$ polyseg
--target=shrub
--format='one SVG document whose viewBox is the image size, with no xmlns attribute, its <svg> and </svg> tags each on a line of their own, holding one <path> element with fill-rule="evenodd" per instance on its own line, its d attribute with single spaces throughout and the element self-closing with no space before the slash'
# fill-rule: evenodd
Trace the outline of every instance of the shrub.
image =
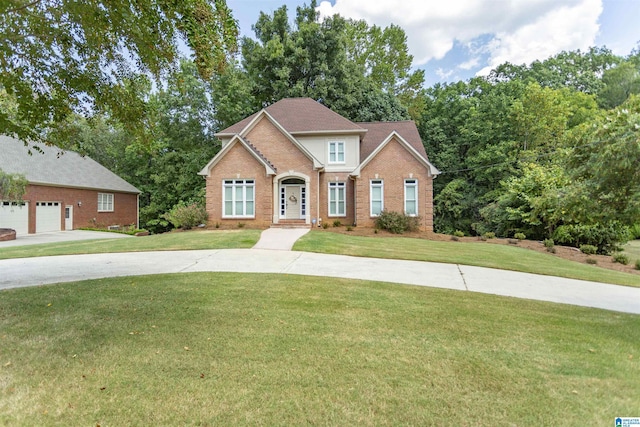
<svg viewBox="0 0 640 427">
<path fill-rule="evenodd" d="M 327 229 L 329 226 L 329 224 L 325 222 L 322 223 L 322 228 L 325 229 Z"/>
<path fill-rule="evenodd" d="M 245 223 L 241 222 L 239 222 L 237 226 L 239 227 L 237 228 L 243 228 L 245 227 Z"/>
<path fill-rule="evenodd" d="M 485 232 L 483 235 L 484 238 L 485 236 L 485 239 L 492 239 L 496 237 L 495 233 L 493 232 Z"/>
<path fill-rule="evenodd" d="M 379 229 L 383 229 L 395 234 L 401 234 L 407 231 L 416 231 L 419 227 L 420 218 L 406 215 L 401 213 L 388 211 L 382 211 L 375 221 L 375 227 Z"/>
<path fill-rule="evenodd" d="M 337 219 L 333 221 L 333 227 L 340 227 L 342 225 L 340 220 Z"/>
<path fill-rule="evenodd" d="M 458 237 L 464 237 L 464 232 L 460 230 L 456 230 L 453 234 L 453 236 Z"/>
<path fill-rule="evenodd" d="M 183 202 L 180 202 L 173 207 L 170 211 L 163 215 L 163 217 L 173 224 L 176 228 L 189 229 L 206 222 L 208 215 L 203 205 L 196 203 L 187 204 Z"/>
<path fill-rule="evenodd" d="M 597 260 L 593 258 L 587 258 L 586 261 L 587 265 L 588 264 L 594 265 L 597 264 Z"/>
<path fill-rule="evenodd" d="M 553 254 L 557 253 L 556 252 L 556 248 L 553 246 L 546 248 L 547 252 L 549 252 Z"/>
<path fill-rule="evenodd" d="M 349 231 L 353 231 L 353 227 L 349 225 L 349 226 L 346 227 L 346 231 L 351 232 Z"/>
<path fill-rule="evenodd" d="M 524 233 L 518 232 L 520 233 L 515 233 L 514 236 L 515 239 L 522 240 L 526 239 L 526 235 Z"/>
<path fill-rule="evenodd" d="M 592 255 L 597 253 L 598 249 L 596 246 L 587 244 L 583 244 L 585 245 L 580 245 L 580 248 L 579 248 L 581 252 L 588 255 Z"/>
<path fill-rule="evenodd" d="M 601 254 L 609 254 L 615 250 L 620 244 L 628 241 L 631 237 L 629 228 L 617 221 L 612 221 L 605 224 L 583 225 L 574 224 L 561 226 L 556 229 L 553 236 L 554 240 L 558 242 L 576 247 L 585 244 L 596 246 L 598 248 L 597 252 Z"/>
<path fill-rule="evenodd" d="M 629 257 L 623 253 L 617 252 L 619 253 L 616 253 L 612 256 L 614 264 L 615 263 L 619 263 L 625 265 L 627 265 L 629 262 Z"/>
<path fill-rule="evenodd" d="M 543 243 L 546 248 L 553 248 L 555 243 L 553 239 L 544 239 Z"/>
<path fill-rule="evenodd" d="M 635 240 L 636 239 L 640 239 L 640 223 L 637 223 L 630 227 L 631 239 Z"/>
<path fill-rule="evenodd" d="M 639 259 L 637 260 L 636 260 L 635 264 L 635 268 L 636 270 L 640 270 L 640 259 Z"/>
</svg>

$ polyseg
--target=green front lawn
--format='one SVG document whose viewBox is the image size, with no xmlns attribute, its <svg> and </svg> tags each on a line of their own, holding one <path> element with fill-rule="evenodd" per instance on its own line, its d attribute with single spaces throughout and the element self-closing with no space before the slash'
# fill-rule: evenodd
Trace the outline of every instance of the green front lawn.
<svg viewBox="0 0 640 427">
<path fill-rule="evenodd" d="M 512 246 L 462 242 L 447 242 L 401 237 L 387 237 L 383 238 L 352 236 L 334 233 L 312 231 L 296 242 L 292 249 L 302 251 L 370 257 L 400 259 L 461 264 L 525 272 L 631 286 L 640 287 L 640 276 L 581 264 L 550 255 Z"/>
<path fill-rule="evenodd" d="M 242 248 L 250 248 L 256 244 L 260 236 L 261 230 L 243 229 L 245 230 L 202 230 L 187 232 L 177 232 L 131 238 L 77 241 L 0 248 L 0 259 L 75 254 L 154 251 Z"/>
<path fill-rule="evenodd" d="M 615 416 L 640 414 L 640 316 L 541 302 L 454 291 L 362 281 L 279 275 L 197 273 L 108 279 L 3 291 L 0 300 L 0 425 L 120 426 L 125 425 L 432 425 L 532 426 L 553 425 L 612 425 Z"/>
</svg>

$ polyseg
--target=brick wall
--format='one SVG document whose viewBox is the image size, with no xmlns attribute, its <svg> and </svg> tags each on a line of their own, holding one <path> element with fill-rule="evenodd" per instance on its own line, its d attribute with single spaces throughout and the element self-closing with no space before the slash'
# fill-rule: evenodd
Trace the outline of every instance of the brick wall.
<svg viewBox="0 0 640 427">
<path fill-rule="evenodd" d="M 92 227 L 106 227 L 110 225 L 123 225 L 138 224 L 137 199 L 137 194 L 120 193 L 109 191 L 55 187 L 29 184 L 23 200 L 29 201 L 29 233 L 36 233 L 36 202 L 59 202 L 61 211 L 61 230 L 65 230 L 64 208 L 68 205 L 73 206 L 73 228 Z M 98 193 L 109 193 L 114 195 L 114 212 L 98 212 L 97 206 L 98 202 Z"/>
<path fill-rule="evenodd" d="M 235 144 L 218 162 L 211 170 L 206 182 L 206 204 L 210 225 L 217 223 L 231 227 L 240 222 L 252 227 L 266 227 L 272 224 L 274 212 L 273 197 L 273 176 L 267 176 L 264 165 L 260 162 L 240 142 Z M 291 176 L 296 177 L 303 175 L 309 177 L 310 181 L 307 187 L 307 204 L 310 217 L 315 219 L 318 215 L 317 206 L 317 173 L 313 168 L 313 162 L 265 117 L 246 135 L 246 139 L 262 153 L 276 169 L 278 175 L 287 175 L 287 171 L 292 171 Z M 255 218 L 240 218 L 226 219 L 222 218 L 223 201 L 222 184 L 223 179 L 255 179 L 256 204 Z"/>
<path fill-rule="evenodd" d="M 279 176 L 292 172 L 291 176 L 298 176 L 295 174 L 301 174 L 310 178 L 309 184 L 306 189 L 307 195 L 307 204 L 308 214 L 310 218 L 318 218 L 317 204 L 318 188 L 318 173 L 314 170 L 312 161 L 276 127 L 265 117 L 247 134 L 247 138 L 275 167 Z"/>
<path fill-rule="evenodd" d="M 421 218 L 421 229 L 428 231 L 433 231 L 433 196 L 432 177 L 429 177 L 427 169 L 402 145 L 394 139 L 387 144 L 361 171 L 361 175 L 356 182 L 356 192 L 357 196 L 356 217 L 358 226 L 373 227 L 375 218 L 370 216 L 370 180 L 381 179 L 384 183 L 384 209 L 388 211 L 404 212 L 404 179 L 416 179 L 418 183 L 418 214 Z"/>
<path fill-rule="evenodd" d="M 355 221 L 354 183 L 354 181 L 349 177 L 349 173 L 341 172 L 327 172 L 320 174 L 320 199 L 319 204 L 320 218 L 325 222 L 332 224 L 334 220 L 340 220 L 343 225 L 352 225 Z M 345 208 L 346 216 L 329 216 L 329 202 L 328 195 L 329 182 L 344 182 L 346 190 L 346 210 Z"/>
<path fill-rule="evenodd" d="M 262 227 L 270 225 L 272 221 L 273 204 L 272 197 L 272 177 L 267 175 L 265 168 L 244 146 L 235 142 L 234 145 L 227 153 L 215 166 L 206 180 L 206 209 L 209 215 L 208 221 L 211 226 L 216 223 L 228 226 L 234 226 L 241 222 L 254 227 Z M 255 183 L 255 218 L 223 218 L 223 181 L 229 179 L 253 179 Z"/>
</svg>

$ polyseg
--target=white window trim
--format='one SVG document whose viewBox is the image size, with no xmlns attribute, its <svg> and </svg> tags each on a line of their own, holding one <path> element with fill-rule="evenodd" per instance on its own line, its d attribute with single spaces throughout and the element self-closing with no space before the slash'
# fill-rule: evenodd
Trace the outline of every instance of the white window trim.
<svg viewBox="0 0 640 427">
<path fill-rule="evenodd" d="M 98 197 L 97 210 L 99 212 L 114 212 L 115 208 L 114 197 L 114 193 L 98 193 Z M 107 200 L 101 200 L 106 197 Z"/>
<path fill-rule="evenodd" d="M 222 218 L 255 218 L 256 206 L 255 179 L 222 179 Z M 238 215 L 235 213 L 236 203 L 236 191 L 237 186 L 241 186 L 243 189 L 243 211 L 246 212 L 246 202 L 247 204 L 246 191 L 247 187 L 253 188 L 253 199 L 251 200 L 253 203 L 253 214 L 249 215 L 244 214 Z M 226 209 L 225 189 L 228 187 L 232 188 L 232 197 L 231 201 L 233 214 L 229 215 L 226 214 Z M 227 184 L 228 180 L 232 183 Z"/>
<path fill-rule="evenodd" d="M 328 157 L 327 159 L 329 164 L 346 164 L 346 145 L 344 141 L 328 141 Z M 332 152 L 335 152 L 335 161 L 331 161 L 331 156 Z M 339 160 L 339 154 L 342 153 L 343 160 Z M 335 150 L 332 150 L 332 146 L 335 147 Z M 339 149 L 341 146 L 342 150 Z"/>
<path fill-rule="evenodd" d="M 413 216 L 418 216 L 419 210 L 418 208 L 419 204 L 418 200 L 419 196 L 418 189 L 418 180 L 413 178 L 411 179 L 404 179 L 404 211 L 406 215 Z M 415 188 L 414 195 L 415 193 L 415 199 L 412 201 L 415 201 L 415 213 L 411 214 L 407 213 L 407 186 L 411 186 Z M 414 182 L 408 185 L 409 180 Z"/>
<path fill-rule="evenodd" d="M 373 187 L 380 187 L 381 191 L 381 199 L 380 197 L 381 207 L 380 212 L 384 211 L 384 180 L 380 179 L 374 179 L 370 181 L 370 217 L 378 217 L 380 214 L 373 214 Z"/>
<path fill-rule="evenodd" d="M 328 209 L 327 213 L 329 217 L 346 217 L 347 206 L 346 187 L 346 182 L 328 182 L 328 191 L 327 195 Z M 331 214 L 331 196 L 332 188 L 338 195 L 338 189 L 340 188 L 344 189 L 343 194 L 344 198 L 342 201 L 344 211 L 340 213 L 338 209 L 339 205 L 339 201 L 337 197 L 335 202 L 336 204 L 336 214 Z"/>
</svg>

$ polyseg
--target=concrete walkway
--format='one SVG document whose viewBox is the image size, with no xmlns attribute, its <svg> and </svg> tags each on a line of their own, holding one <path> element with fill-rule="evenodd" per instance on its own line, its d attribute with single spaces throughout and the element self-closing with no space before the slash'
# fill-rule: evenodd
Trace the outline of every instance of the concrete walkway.
<svg viewBox="0 0 640 427">
<path fill-rule="evenodd" d="M 279 250 L 291 250 L 296 241 L 301 237 L 309 232 L 310 228 L 270 228 L 263 231 L 258 242 L 253 248 L 256 249 Z"/>
<path fill-rule="evenodd" d="M 578 305 L 630 313 L 640 314 L 640 288 L 635 288 L 583 281 L 461 265 L 343 256 L 300 252 L 257 249 L 226 249 L 218 250 L 177 251 L 76 255 L 0 260 L 0 289 L 57 283 L 117 276 L 131 276 L 164 273 L 209 272 L 235 272 L 276 273 L 384 281 L 404 284 L 435 287 Z"/>
</svg>

